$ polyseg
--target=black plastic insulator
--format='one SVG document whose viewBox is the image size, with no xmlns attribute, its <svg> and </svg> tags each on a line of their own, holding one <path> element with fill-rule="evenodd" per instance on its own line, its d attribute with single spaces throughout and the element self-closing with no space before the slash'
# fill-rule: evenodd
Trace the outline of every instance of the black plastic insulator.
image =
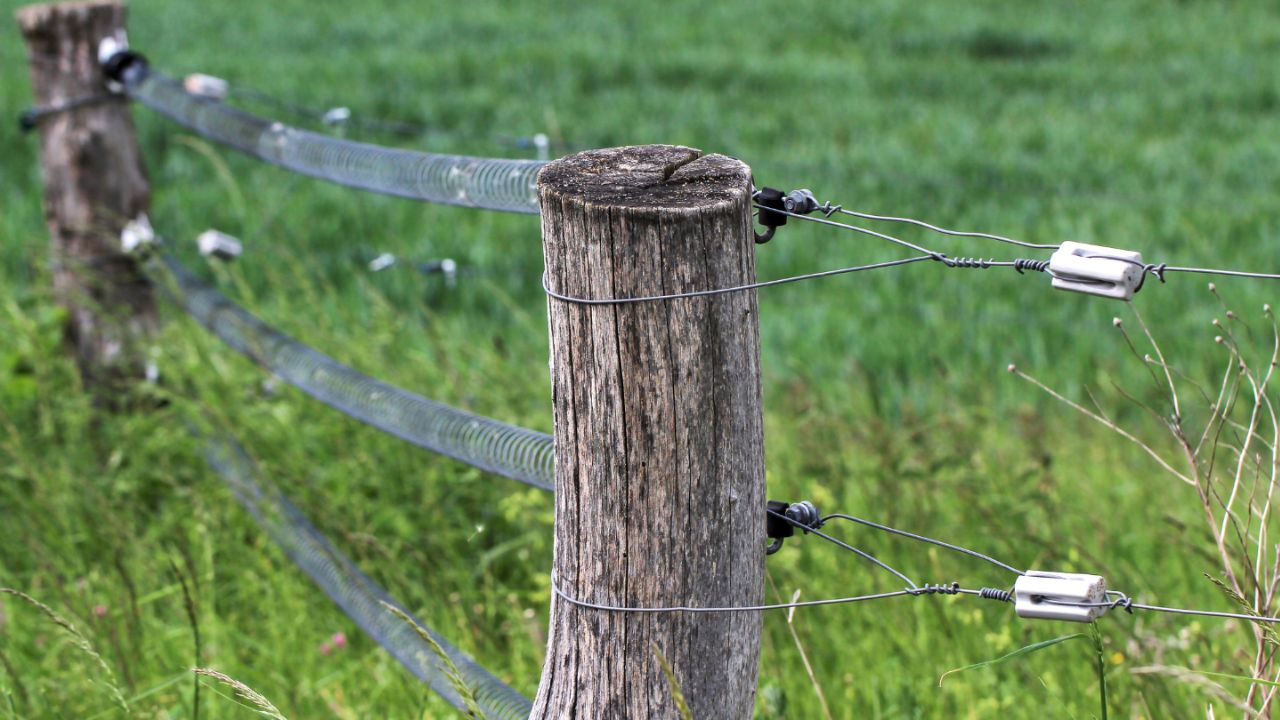
<svg viewBox="0 0 1280 720">
<path fill-rule="evenodd" d="M 780 501 L 767 501 L 767 507 L 770 512 L 766 514 L 766 533 L 768 538 L 779 539 L 792 537 L 795 532 L 793 524 L 786 520 L 786 512 L 791 504 Z"/>
<path fill-rule="evenodd" d="M 126 85 L 141 78 L 147 72 L 148 62 L 143 55 L 131 50 L 124 50 L 114 54 L 103 63 L 103 74 L 110 80 Z"/>
<path fill-rule="evenodd" d="M 22 132 L 27 133 L 32 131 L 38 126 L 40 117 L 39 111 L 33 108 L 29 108 L 21 113 L 19 117 L 19 126 Z"/>
<path fill-rule="evenodd" d="M 785 213 L 785 195 L 782 191 L 775 188 L 766 187 L 759 190 L 754 199 L 759 207 L 757 221 L 767 228 L 765 234 L 756 233 L 756 243 L 767 243 L 773 236 L 777 228 L 786 224 L 788 217 Z"/>
<path fill-rule="evenodd" d="M 817 529 L 823 525 L 820 512 L 810 501 L 802 501 L 788 505 L 785 516 L 803 528 L 807 532 L 811 529 Z"/>
</svg>

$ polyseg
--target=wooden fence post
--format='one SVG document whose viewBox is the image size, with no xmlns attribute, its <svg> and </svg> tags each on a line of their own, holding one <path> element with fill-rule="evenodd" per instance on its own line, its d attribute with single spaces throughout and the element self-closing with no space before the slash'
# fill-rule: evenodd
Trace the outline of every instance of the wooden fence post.
<svg viewBox="0 0 1280 720">
<path fill-rule="evenodd" d="M 124 225 L 149 208 L 150 192 L 127 102 L 122 96 L 44 117 L 40 124 L 45 216 L 50 230 L 55 294 L 68 312 L 68 341 L 73 345 L 83 378 L 99 392 L 110 391 L 117 381 L 141 376 L 145 356 L 140 340 L 156 326 L 153 292 L 134 261 L 120 251 L 120 232 Z M 27 6 L 17 11 L 17 20 L 28 47 L 35 102 L 45 108 L 106 92 L 98 59 L 99 41 L 124 30 L 126 12 L 122 2 L 102 1 Z"/>
<path fill-rule="evenodd" d="M 558 586 L 578 600 L 621 606 L 734 606 L 761 602 L 764 582 L 765 498 L 757 305 L 754 291 L 690 299 L 590 306 L 549 298 L 556 465 L 555 575 Z M 755 281 L 749 168 L 738 160 L 676 146 L 644 146 L 583 152 L 552 163 L 538 177 L 547 286 L 558 293 L 587 298 L 633 297 L 709 289 Z M 583 608 L 553 596 L 548 650 L 533 719 L 678 718 L 671 688 L 655 655 L 665 655 L 696 720 L 749 718 L 752 714 L 758 673 L 761 620 L 758 613 L 622 613 Z"/>
</svg>

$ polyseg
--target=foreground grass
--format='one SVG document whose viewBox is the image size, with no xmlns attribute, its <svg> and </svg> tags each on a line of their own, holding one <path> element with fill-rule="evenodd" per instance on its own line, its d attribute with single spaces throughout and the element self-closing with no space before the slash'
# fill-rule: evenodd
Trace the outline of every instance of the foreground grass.
<svg viewBox="0 0 1280 720">
<path fill-rule="evenodd" d="M 548 131 L 579 147 L 662 140 L 744 157 L 762 184 L 812 187 L 822 198 L 1045 241 L 1068 238 L 1141 248 L 1152 259 L 1273 269 L 1279 147 L 1271 68 L 1280 52 L 1280 20 L 1269 5 L 1110 3 L 1040 8 L 875 2 L 834 14 L 826 4 L 678 5 L 659 17 L 636 5 L 537 8 L 474 2 L 422 11 L 392 1 L 349 10 L 298 2 L 204 6 L 139 1 L 133 5 L 133 41 L 165 69 L 213 71 L 279 95 L 428 123 L 425 147 L 490 154 L 515 154 L 500 138 Z M 70 620 L 109 664 L 128 705 L 139 715 L 193 716 L 193 667 L 213 667 L 259 691 L 288 717 L 438 717 L 452 713 L 349 624 L 261 534 L 207 468 L 180 419 L 201 411 L 219 417 L 326 533 L 421 618 L 527 693 L 536 687 L 545 632 L 551 508 L 547 496 L 406 447 L 282 388 L 263 390 L 263 375 L 175 316 L 157 345 L 162 387 L 139 391 L 164 408 L 107 417 L 94 411 L 59 350 L 58 318 L 50 304 L 32 139 L 2 137 L 5 210 L 0 220 L 0 585 L 25 591 Z M 1144 399 L 1155 394 L 1108 324 L 1119 306 L 1047 292 L 1047 278 L 918 269 L 782 289 L 762 296 L 770 497 L 801 498 L 978 547 L 1022 566 L 1099 572 L 1157 602 L 1226 605 L 1201 573 L 1215 570 L 1190 497 L 1137 452 L 1053 407 L 1001 371 L 1012 359 L 1075 396 L 1112 378 Z M 139 110 L 137 116 L 156 191 L 154 222 L 190 258 L 192 235 L 212 224 L 247 240 L 244 262 L 208 271 L 227 291 L 288 332 L 378 377 L 501 419 L 549 430 L 545 326 L 536 220 L 386 200 L 294 178 L 218 150 L 231 182 L 171 126 Z M 941 674 L 1075 629 L 1016 621 L 1005 608 L 961 600 L 915 600 L 797 613 L 794 628 L 833 717 L 1090 717 L 1098 711 L 1094 651 L 1073 643 L 937 685 Z M 1248 636 L 1238 625 L 1117 615 L 1102 624 L 1116 715 L 1188 716 L 1214 700 L 1214 687 L 1132 668 L 1189 666 L 1239 675 L 1248 667 Z M 110 717 L 121 713 L 103 671 L 28 605 L 0 600 L 0 717 Z M 1207 321 L 1218 309 L 1195 279 L 1145 289 L 1139 301 L 1178 366 L 1201 377 L 1218 363 Z M 769 562 L 780 595 L 815 598 L 890 589 L 893 584 L 813 542 L 796 541 Z M 767 618 L 761 717 L 824 717 L 784 616 Z M 759 253 L 762 277 L 891 257 L 861 239 L 790 226 Z M 931 581 L 1003 585 L 987 568 L 882 537 L 845 530 L 861 546 Z M 416 261 L 455 257 L 469 273 L 453 291 L 405 266 L 370 275 L 364 263 L 383 250 Z M 29 96 L 14 35 L 0 46 L 0 105 L 16 109 Z M 203 694 L 201 717 L 250 717 L 213 685 Z M 1254 309 L 1276 294 L 1266 285 L 1229 285 L 1236 306 Z M 187 581 L 203 645 L 198 658 L 182 580 Z M 947 241 L 938 246 L 986 256 L 1002 250 Z"/>
</svg>

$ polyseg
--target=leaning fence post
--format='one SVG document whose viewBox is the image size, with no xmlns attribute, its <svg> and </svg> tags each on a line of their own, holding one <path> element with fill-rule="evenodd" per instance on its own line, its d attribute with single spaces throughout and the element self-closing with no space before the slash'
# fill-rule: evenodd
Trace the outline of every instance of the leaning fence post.
<svg viewBox="0 0 1280 720">
<path fill-rule="evenodd" d="M 617 606 L 733 606 L 759 603 L 763 596 L 765 505 L 757 304 L 754 291 L 678 300 L 589 305 L 549 297 L 549 312 L 556 457 L 555 584 L 574 599 Z M 547 288 L 557 294 L 593 299 L 650 296 L 733 286 L 755 281 L 750 169 L 738 160 L 676 146 L 644 146 L 583 152 L 549 164 L 538 177 Z M 656 657 L 662 652 L 697 720 L 751 717 L 757 680 L 761 621 L 758 613 L 623 613 L 584 608 L 553 595 L 548 651 L 532 718 L 677 718 L 672 690 Z"/>
<path fill-rule="evenodd" d="M 145 356 L 140 341 L 156 324 L 152 290 L 134 261 L 120 251 L 120 236 L 123 225 L 148 209 L 151 194 L 128 108 L 122 96 L 98 100 L 106 91 L 97 55 L 100 40 L 124 31 L 126 10 L 121 2 L 61 3 L 23 7 L 16 15 L 30 55 L 30 70 L 37 107 L 50 108 L 83 99 L 95 98 L 68 111 L 27 118 L 39 129 L 44 187 L 44 209 L 51 237 L 54 289 L 59 301 L 68 311 L 68 338 L 74 349 L 83 377 L 100 392 L 125 377 L 140 377 Z"/>
</svg>

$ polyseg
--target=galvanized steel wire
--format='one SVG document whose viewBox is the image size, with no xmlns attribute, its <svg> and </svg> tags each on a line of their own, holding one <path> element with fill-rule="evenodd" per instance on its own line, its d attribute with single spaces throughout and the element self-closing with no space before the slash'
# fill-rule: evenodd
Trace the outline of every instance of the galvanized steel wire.
<svg viewBox="0 0 1280 720">
<path fill-rule="evenodd" d="M 453 458 L 479 468 L 546 490 L 553 489 L 553 447 L 550 435 L 505 423 L 448 406 L 369 377 L 317 351 L 272 328 L 193 275 L 174 258 L 163 254 L 159 259 L 172 283 L 160 277 L 160 284 L 173 292 L 176 301 L 196 320 L 231 347 L 314 398 L 350 416 L 418 446 Z M 156 259 L 147 264 L 148 272 L 156 273 Z"/>
<path fill-rule="evenodd" d="M 409 625 L 388 611 L 382 604 L 393 605 L 410 617 L 414 616 L 368 576 L 326 538 L 286 496 L 260 478 L 255 464 L 235 440 L 225 436 L 206 442 L 206 458 L 244 507 L 299 568 L 374 640 L 454 707 L 466 712 L 466 703 L 449 680 L 449 668 L 435 650 Z M 496 720 L 527 720 L 532 709 L 531 701 L 495 676 L 414 617 L 414 622 L 431 637 L 454 667 L 486 717 Z"/>
<path fill-rule="evenodd" d="M 125 89 L 130 97 L 202 136 L 221 143 L 281 168 L 346 186 L 429 202 L 537 215 L 536 178 L 545 161 L 492 158 L 427 153 L 353 141 L 299 129 L 242 111 L 214 98 L 189 94 L 180 82 L 148 67 L 146 71 L 129 76 Z"/>
</svg>

